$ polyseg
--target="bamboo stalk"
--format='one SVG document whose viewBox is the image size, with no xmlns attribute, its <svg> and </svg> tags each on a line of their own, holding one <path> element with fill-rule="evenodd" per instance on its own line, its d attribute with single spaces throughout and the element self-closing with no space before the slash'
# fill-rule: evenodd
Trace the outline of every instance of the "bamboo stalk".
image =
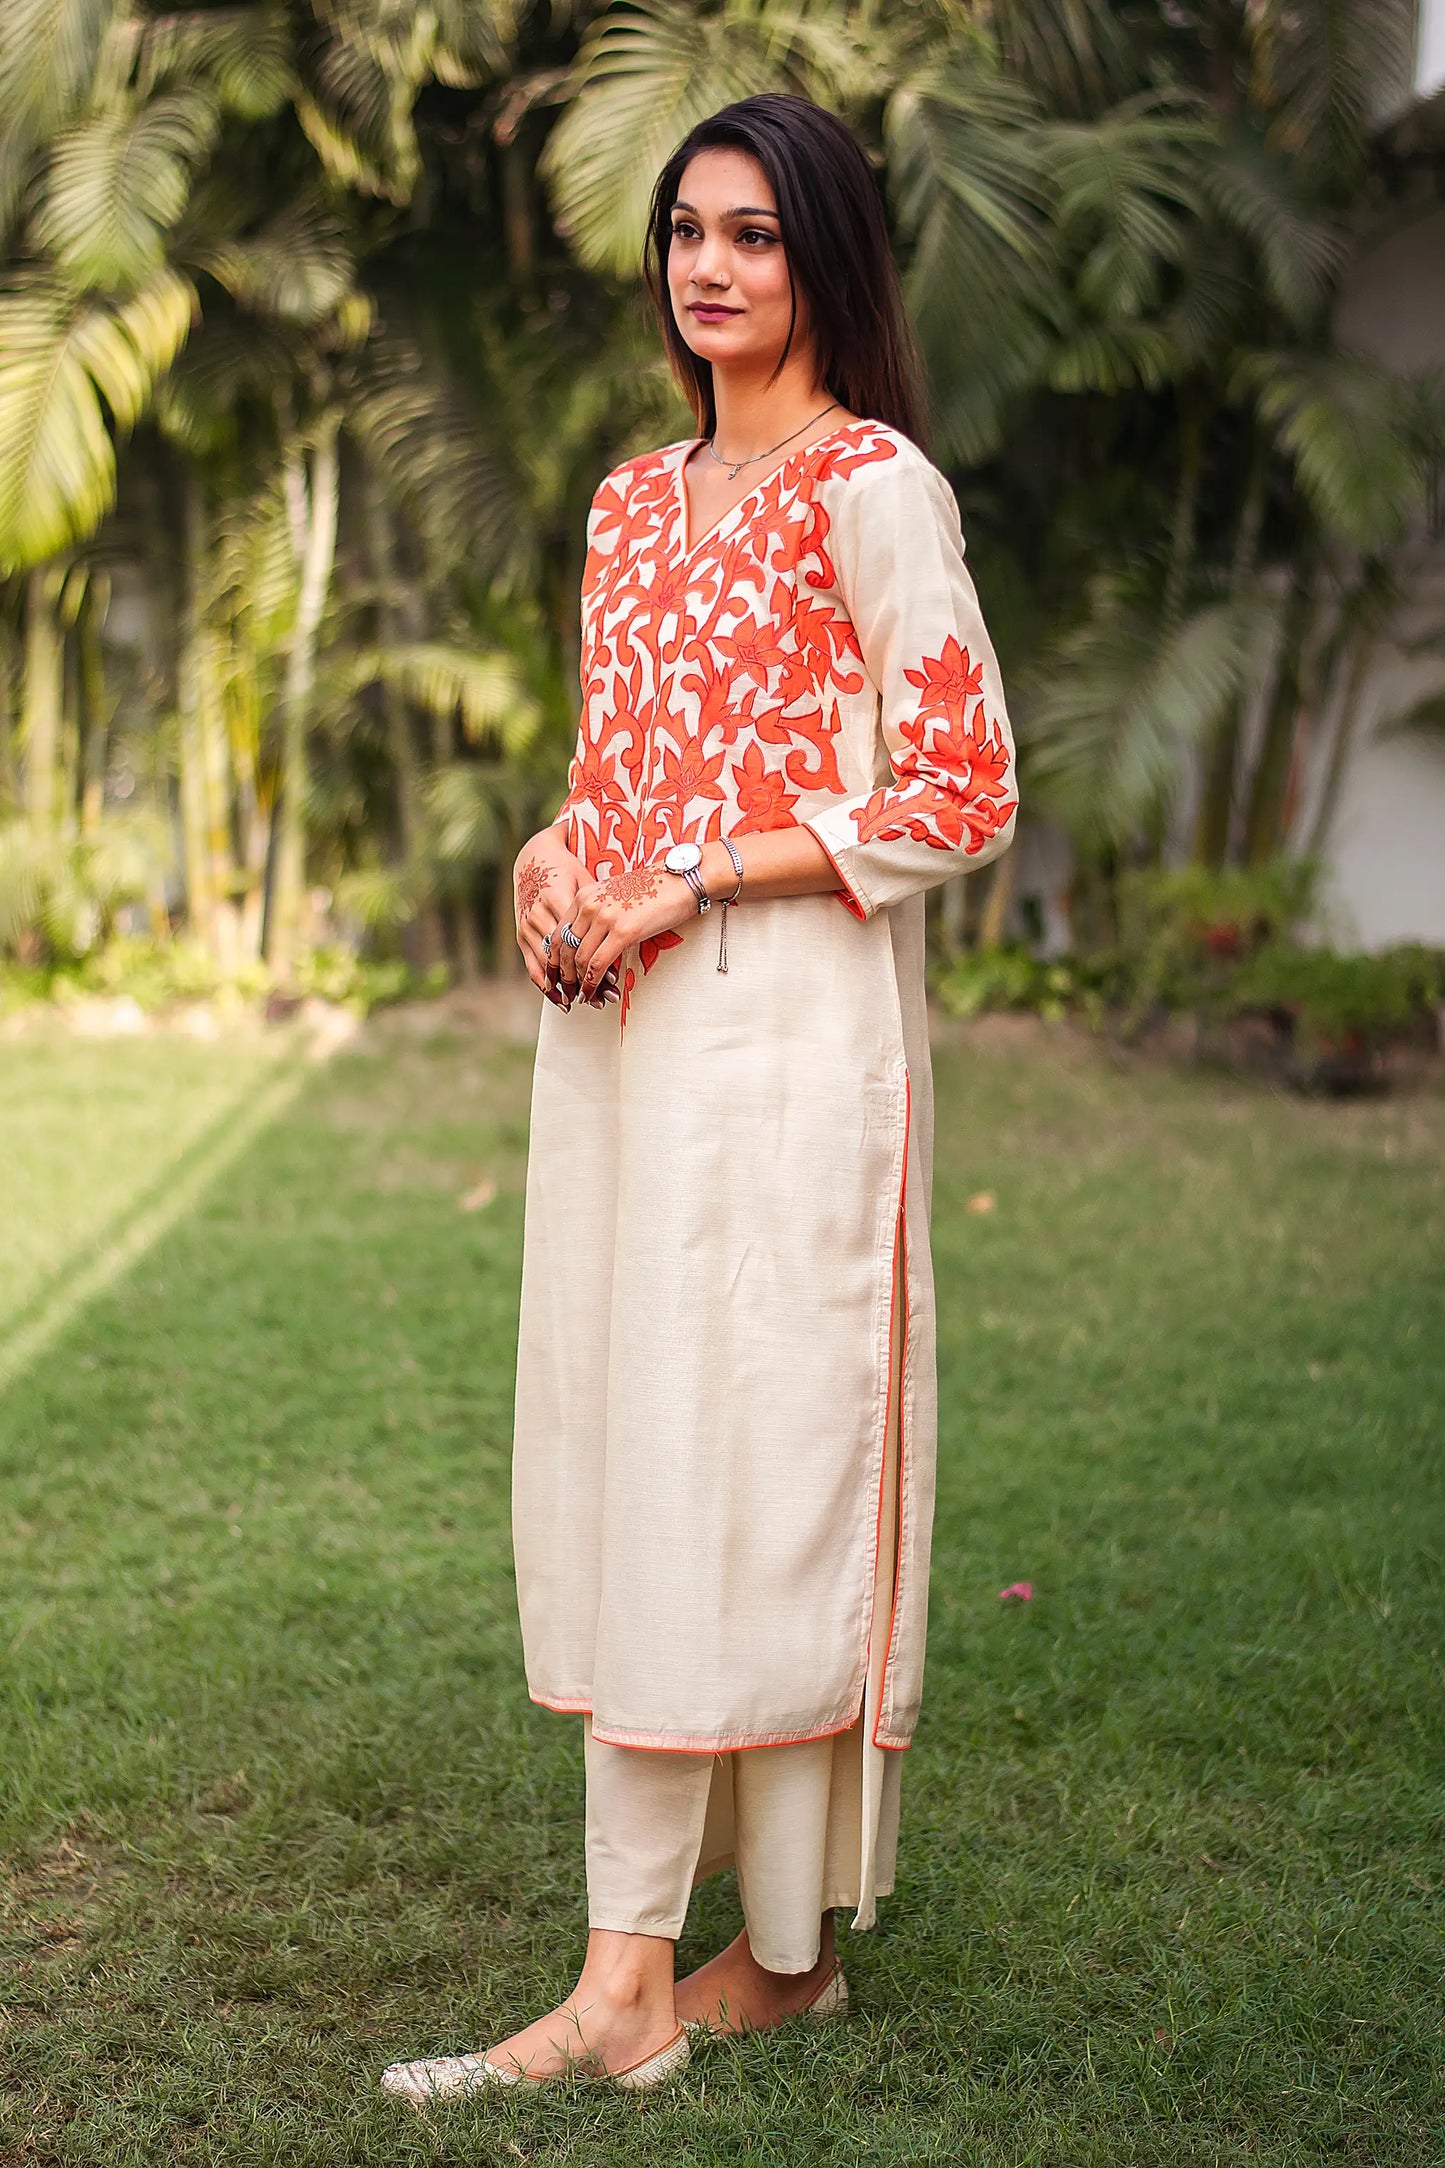
<svg viewBox="0 0 1445 2168">
<path fill-rule="evenodd" d="M 294 967 L 304 893 L 306 804 L 309 782 L 307 737 L 319 630 L 334 567 L 339 505 L 338 415 L 328 412 L 319 423 L 311 461 L 298 601 L 282 694 L 283 749 L 281 793 L 275 821 L 275 854 L 272 908 L 268 915 L 268 947 L 279 977 L 285 980 Z"/>
<path fill-rule="evenodd" d="M 19 737 L 24 761 L 24 808 L 31 831 L 37 838 L 50 838 L 56 833 L 58 810 L 58 766 L 64 681 L 64 636 L 57 612 L 65 569 L 53 564 L 32 569 L 26 583 L 25 650 Z"/>
</svg>

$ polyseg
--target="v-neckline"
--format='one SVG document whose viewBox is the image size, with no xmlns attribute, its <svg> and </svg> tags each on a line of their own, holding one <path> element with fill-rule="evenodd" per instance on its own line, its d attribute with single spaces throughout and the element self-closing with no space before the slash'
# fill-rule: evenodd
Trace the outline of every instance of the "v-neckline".
<svg viewBox="0 0 1445 2168">
<path fill-rule="evenodd" d="M 857 417 L 789 455 L 732 505 L 694 541 L 689 540 L 690 512 L 686 486 L 686 468 L 692 456 L 707 440 L 700 436 L 684 442 L 673 468 L 673 487 L 680 542 L 679 565 L 685 565 L 709 541 L 716 536 L 731 518 L 797 459 L 804 458 L 864 423 L 865 417 Z"/>
</svg>

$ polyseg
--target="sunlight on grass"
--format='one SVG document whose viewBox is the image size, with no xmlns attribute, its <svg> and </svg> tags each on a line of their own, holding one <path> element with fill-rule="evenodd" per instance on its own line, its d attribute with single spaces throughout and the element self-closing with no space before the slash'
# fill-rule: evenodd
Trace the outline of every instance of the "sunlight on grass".
<svg viewBox="0 0 1445 2168">
<path fill-rule="evenodd" d="M 219 1046 L 174 1038 L 109 1041 L 78 1040 L 56 1028 L 39 1036 L 0 1044 L 0 1150 L 3 1154 L 3 1240 L 0 1244 L 0 1343 L 20 1319 L 57 1295 L 80 1263 L 114 1240 L 128 1218 L 191 1152 L 235 1120 L 285 1057 L 274 1041 L 235 1039 Z"/>
</svg>

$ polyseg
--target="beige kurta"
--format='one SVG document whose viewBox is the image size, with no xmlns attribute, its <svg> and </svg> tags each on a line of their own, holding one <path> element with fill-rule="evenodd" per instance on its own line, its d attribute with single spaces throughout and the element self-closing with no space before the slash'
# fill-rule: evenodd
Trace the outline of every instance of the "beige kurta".
<svg viewBox="0 0 1445 2168">
<path fill-rule="evenodd" d="M 806 822 L 838 869 L 837 893 L 740 905 L 728 918 L 729 971 L 718 972 L 718 912 L 627 955 L 621 1009 L 543 1010 L 534 1082 L 516 1410 L 513 1535 L 529 1691 L 550 1708 L 588 1712 L 600 1741 L 705 1752 L 815 1738 L 853 1726 L 868 1694 L 874 1747 L 907 1747 L 917 1718 L 923 1665 L 936 1429 L 933 1290 L 928 1238 L 932 1108 L 924 997 L 923 891 L 1005 849 L 1017 804 L 1003 690 L 964 557 L 956 503 L 944 478 L 900 432 L 864 419 L 785 461 L 707 533 L 690 541 L 682 466 L 696 439 L 633 459 L 606 476 L 592 504 L 582 602 L 582 718 L 563 819 L 571 846 L 598 876 L 654 861 L 669 844 Z M 891 1606 L 882 1649 L 873 1616 L 888 1419 L 894 1270 L 902 1271 L 901 1444 Z"/>
</svg>

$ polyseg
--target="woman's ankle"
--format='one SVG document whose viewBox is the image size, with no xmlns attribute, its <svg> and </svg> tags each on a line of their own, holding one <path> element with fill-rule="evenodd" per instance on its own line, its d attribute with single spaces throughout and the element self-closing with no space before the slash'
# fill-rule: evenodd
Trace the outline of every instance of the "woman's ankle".
<svg viewBox="0 0 1445 2168">
<path fill-rule="evenodd" d="M 671 2001 L 674 1983 L 674 1944 L 665 1938 L 596 1928 L 590 1932 L 587 1951 L 579 1982 L 620 2008 L 641 2009 L 651 2004 Z"/>
</svg>

